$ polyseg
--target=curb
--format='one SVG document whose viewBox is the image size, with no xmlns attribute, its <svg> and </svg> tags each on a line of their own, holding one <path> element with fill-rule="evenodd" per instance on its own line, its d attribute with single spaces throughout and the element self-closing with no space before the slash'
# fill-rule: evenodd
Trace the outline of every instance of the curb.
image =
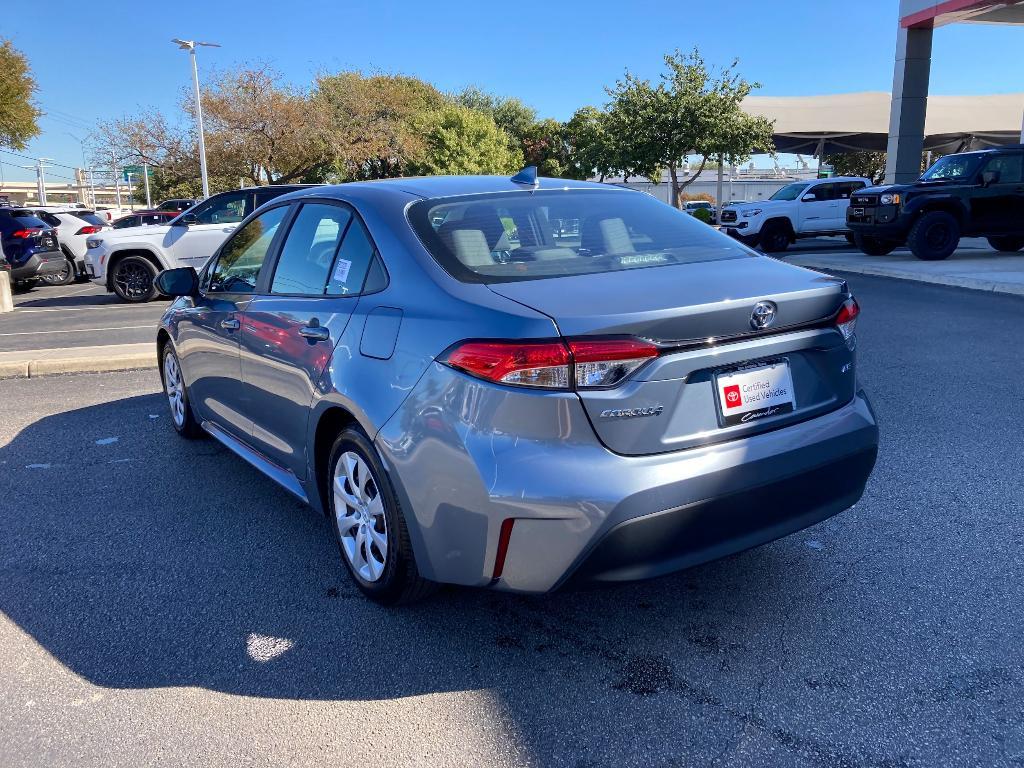
<svg viewBox="0 0 1024 768">
<path fill-rule="evenodd" d="M 151 352 L 116 355 L 100 359 L 93 357 L 44 358 L 21 361 L 0 362 L 0 379 L 13 378 L 34 378 L 42 376 L 69 373 L 104 372 L 157 368 L 155 349 Z"/>
<path fill-rule="evenodd" d="M 851 264 L 847 262 L 839 263 L 804 257 L 784 259 L 789 263 L 816 270 L 845 272 L 859 274 L 892 278 L 924 283 L 982 291 L 1008 295 L 1024 296 L 1024 283 L 1020 284 L 1008 283 L 964 276 L 923 274 L 880 265 L 871 265 Z"/>
</svg>

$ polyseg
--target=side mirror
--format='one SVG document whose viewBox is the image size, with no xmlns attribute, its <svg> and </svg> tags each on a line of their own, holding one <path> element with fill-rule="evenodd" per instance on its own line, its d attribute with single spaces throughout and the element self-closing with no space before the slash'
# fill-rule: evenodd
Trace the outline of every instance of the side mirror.
<svg viewBox="0 0 1024 768">
<path fill-rule="evenodd" d="M 184 267 L 165 270 L 158 275 L 155 281 L 155 285 L 162 295 L 173 297 L 194 296 L 198 293 L 199 279 L 194 267 Z"/>
<path fill-rule="evenodd" d="M 174 224 L 177 226 L 190 226 L 199 223 L 198 217 L 194 214 L 187 213 L 174 220 Z"/>
<path fill-rule="evenodd" d="M 999 170 L 987 170 L 982 172 L 982 186 L 986 187 L 999 182 L 1001 174 Z"/>
<path fill-rule="evenodd" d="M 817 201 L 817 197 L 814 193 L 805 194 L 801 199 L 802 202 L 812 202 Z"/>
</svg>

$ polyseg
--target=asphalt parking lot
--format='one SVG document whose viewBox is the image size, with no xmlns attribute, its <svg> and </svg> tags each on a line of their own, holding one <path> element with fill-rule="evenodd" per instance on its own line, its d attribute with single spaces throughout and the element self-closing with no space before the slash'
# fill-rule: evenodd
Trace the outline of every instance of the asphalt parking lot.
<svg viewBox="0 0 1024 768">
<path fill-rule="evenodd" d="M 150 342 L 155 338 L 155 327 L 168 302 L 160 300 L 145 304 L 126 304 L 97 285 L 87 282 L 60 286 L 39 285 L 13 293 L 15 312 L 0 316 L 0 350 L 9 351 Z"/>
<path fill-rule="evenodd" d="M 419 605 L 388 611 L 362 600 L 344 575 L 326 523 L 212 441 L 185 442 L 172 433 L 155 371 L 0 380 L 0 691 L 0 750 L 4 765 L 293 765 L 824 766 L 859 767 L 1012 766 L 1024 764 L 1024 527 L 1021 322 L 1024 299 L 878 278 L 849 277 L 864 310 L 859 326 L 861 378 L 878 412 L 883 437 L 878 465 L 860 504 L 837 517 L 771 545 L 653 582 L 530 598 L 452 588 Z"/>
</svg>

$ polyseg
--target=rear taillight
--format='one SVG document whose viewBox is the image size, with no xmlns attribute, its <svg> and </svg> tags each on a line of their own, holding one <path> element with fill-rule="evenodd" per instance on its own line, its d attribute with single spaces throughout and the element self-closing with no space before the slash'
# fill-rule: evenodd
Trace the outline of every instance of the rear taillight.
<svg viewBox="0 0 1024 768">
<path fill-rule="evenodd" d="M 836 317 L 835 322 L 844 339 L 848 340 L 854 334 L 857 320 L 860 313 L 860 306 L 852 296 L 843 303 Z"/>
<path fill-rule="evenodd" d="M 79 229 L 76 233 L 76 235 L 85 235 L 94 234 L 99 232 L 103 229 L 98 226 L 84 226 Z"/>
<path fill-rule="evenodd" d="M 646 362 L 658 354 L 658 349 L 654 344 L 636 339 L 571 339 L 566 341 L 534 342 L 508 341 L 473 341 L 459 344 L 442 359 L 446 364 L 480 378 L 502 384 L 559 390 L 605 388 L 619 384 Z"/>
<path fill-rule="evenodd" d="M 41 230 L 35 229 L 21 229 L 13 232 L 11 236 L 15 238 L 23 239 L 30 238 L 36 234 Z"/>
</svg>

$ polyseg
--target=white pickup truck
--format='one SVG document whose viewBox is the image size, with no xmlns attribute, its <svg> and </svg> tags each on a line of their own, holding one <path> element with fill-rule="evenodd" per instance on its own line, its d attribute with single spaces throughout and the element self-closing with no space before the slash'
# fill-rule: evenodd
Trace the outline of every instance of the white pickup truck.
<svg viewBox="0 0 1024 768">
<path fill-rule="evenodd" d="M 101 285 L 124 301 L 136 303 L 149 301 L 156 297 L 155 277 L 161 270 L 191 265 L 199 272 L 218 248 L 243 219 L 260 206 L 274 198 L 310 185 L 274 185 L 241 189 L 214 195 L 178 216 L 166 225 L 133 227 L 107 230 L 88 239 L 85 266 L 86 273 L 93 282 Z"/>
<path fill-rule="evenodd" d="M 729 205 L 722 210 L 721 229 L 752 247 L 758 246 L 765 252 L 782 252 L 798 238 L 837 235 L 852 236 L 846 225 L 846 214 L 851 195 L 856 191 L 872 184 L 868 179 L 857 177 L 836 177 L 825 179 L 793 182 L 781 188 L 767 200 Z"/>
</svg>

